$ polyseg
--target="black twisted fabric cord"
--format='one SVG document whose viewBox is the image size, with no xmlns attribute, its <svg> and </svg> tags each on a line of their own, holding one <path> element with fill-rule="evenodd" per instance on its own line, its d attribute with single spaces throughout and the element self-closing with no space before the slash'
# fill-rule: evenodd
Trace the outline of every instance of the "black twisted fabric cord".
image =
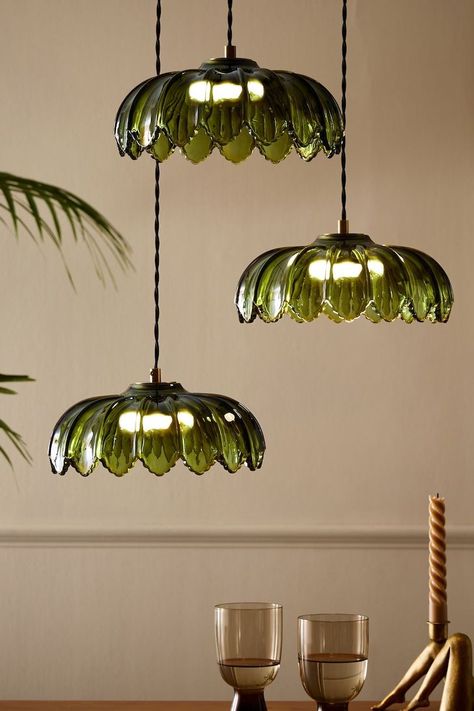
<svg viewBox="0 0 474 711">
<path fill-rule="evenodd" d="M 156 160 L 155 167 L 155 220 L 154 224 L 155 242 L 155 258 L 154 262 L 155 270 L 154 297 L 155 314 L 154 321 L 154 368 L 158 369 L 160 351 L 159 336 L 159 319 L 160 315 L 159 296 L 159 283 L 160 251 L 160 164 Z M 157 0 L 156 23 L 156 43 L 155 47 L 156 53 L 156 74 L 159 75 L 161 71 L 161 49 L 160 45 L 161 31 L 161 0 Z"/>
<path fill-rule="evenodd" d="M 156 19 L 156 41 L 155 45 L 156 63 L 156 75 L 158 76 L 161 72 L 161 49 L 160 45 L 161 39 L 161 0 L 157 0 Z"/>
<path fill-rule="evenodd" d="M 344 131 L 346 126 L 346 100 L 347 78 L 347 0 L 343 0 L 342 5 L 342 82 L 341 86 L 342 90 L 341 108 L 343 121 Z M 347 199 L 346 190 L 346 132 L 342 141 L 341 154 L 341 219 L 346 221 L 346 203 Z"/>
<path fill-rule="evenodd" d="M 159 319 L 160 315 L 159 294 L 159 278 L 160 256 L 160 238 L 159 234 L 160 202 L 160 164 L 156 160 L 155 169 L 155 275 L 154 298 L 155 311 L 154 330 L 154 368 L 158 368 L 160 350 L 159 337 Z"/>
<path fill-rule="evenodd" d="M 230 47 L 233 43 L 233 0 L 228 0 L 228 6 L 227 23 L 228 27 L 227 32 L 227 45 Z"/>
</svg>

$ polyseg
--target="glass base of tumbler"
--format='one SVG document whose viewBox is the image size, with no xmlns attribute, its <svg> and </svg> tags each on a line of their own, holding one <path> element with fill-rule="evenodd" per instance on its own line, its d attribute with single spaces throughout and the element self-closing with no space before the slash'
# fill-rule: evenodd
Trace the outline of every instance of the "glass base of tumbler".
<svg viewBox="0 0 474 711">
<path fill-rule="evenodd" d="M 231 708 L 231 711 L 267 711 L 267 708 L 263 691 L 243 692 L 238 690 L 234 690 L 234 695 Z"/>
<path fill-rule="evenodd" d="M 337 703 L 317 702 L 317 711 L 348 711 L 349 707 L 349 703 L 347 702 Z"/>
</svg>

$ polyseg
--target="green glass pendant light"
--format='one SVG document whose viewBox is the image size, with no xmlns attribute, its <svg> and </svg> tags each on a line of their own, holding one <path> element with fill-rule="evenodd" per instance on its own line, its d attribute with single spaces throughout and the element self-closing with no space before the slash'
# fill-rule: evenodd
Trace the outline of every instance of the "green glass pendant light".
<svg viewBox="0 0 474 711">
<path fill-rule="evenodd" d="M 50 462 L 54 473 L 65 474 L 70 465 L 83 476 L 89 475 L 100 461 L 107 470 L 122 477 L 139 459 L 148 470 L 157 475 L 165 474 L 180 458 L 191 471 L 201 475 L 217 461 L 229 472 L 235 472 L 244 464 L 253 470 L 261 467 L 265 449 L 265 440 L 259 423 L 250 411 L 234 399 L 220 395 L 187 392 L 178 382 L 161 382 L 159 330 L 159 283 L 160 247 L 159 224 L 160 198 L 160 166 L 157 161 L 155 168 L 155 285 L 154 366 L 151 372 L 151 382 L 134 384 L 121 394 L 90 398 L 75 404 L 64 413 L 55 426 L 49 446 Z M 156 71 L 160 74 L 160 36 L 161 0 L 157 2 L 157 18 Z"/>
<path fill-rule="evenodd" d="M 240 322 L 252 322 L 257 316 L 265 322 L 277 322 L 285 313 L 298 322 L 310 322 L 323 313 L 334 322 L 352 321 L 362 315 L 372 322 L 391 321 L 399 318 L 406 323 L 416 321 L 447 322 L 453 303 L 453 291 L 448 277 L 440 265 L 430 256 L 411 248 L 376 244 L 367 235 L 350 232 L 346 214 L 346 154 L 344 137 L 341 153 L 342 197 L 342 211 L 338 233 L 322 235 L 310 245 L 277 248 L 260 255 L 246 268 L 239 281 L 235 300 Z M 342 110 L 344 125 L 346 116 L 347 28 L 347 0 L 343 0 L 342 31 Z"/>
<path fill-rule="evenodd" d="M 194 164 L 208 157 L 216 147 L 227 160 L 238 163 L 247 158 L 256 147 L 265 158 L 275 163 L 284 159 L 293 148 L 306 161 L 313 159 L 321 150 L 329 157 L 340 151 L 343 137 L 343 124 L 341 112 L 335 99 L 327 89 L 315 80 L 305 76 L 285 71 L 272 71 L 261 68 L 254 61 L 236 57 L 235 47 L 232 43 L 233 1 L 228 0 L 228 32 L 224 58 L 208 60 L 200 68 L 167 73 L 150 78 L 133 89 L 124 100 L 118 111 L 115 127 L 115 136 L 120 153 L 136 159 L 145 151 L 158 161 L 164 161 L 177 147 Z"/>
<path fill-rule="evenodd" d="M 161 475 L 168 472 L 180 458 L 191 471 L 201 475 L 217 461 L 229 472 L 236 472 L 244 463 L 253 471 L 261 466 L 265 445 L 262 431 L 255 417 L 242 405 L 230 398 L 219 395 L 189 393 L 178 383 L 152 382 L 133 384 L 122 394 L 87 399 L 71 407 L 56 424 L 51 441 L 49 454 L 53 471 L 64 475 L 70 465 L 84 476 L 89 475 L 100 461 L 106 469 L 119 476 L 125 475 L 138 459 L 152 474 Z"/>
</svg>

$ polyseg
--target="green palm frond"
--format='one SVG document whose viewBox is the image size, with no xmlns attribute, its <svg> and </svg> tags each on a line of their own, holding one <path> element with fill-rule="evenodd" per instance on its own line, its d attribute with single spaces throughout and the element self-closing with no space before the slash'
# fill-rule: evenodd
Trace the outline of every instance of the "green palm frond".
<svg viewBox="0 0 474 711">
<path fill-rule="evenodd" d="M 20 434 L 14 430 L 1 419 L 0 420 L 0 432 L 2 432 L 23 458 L 29 463 L 31 463 L 31 455 L 30 455 L 25 442 Z M 31 382 L 34 380 L 26 375 L 2 374 L 0 372 L 0 383 L 23 382 Z M 4 447 L 0 444 L 0 455 L 4 457 L 11 466 L 12 466 L 11 458 Z M 0 394 L 16 394 L 16 391 L 1 385 L 0 388 Z"/>
<path fill-rule="evenodd" d="M 63 254 L 63 234 L 67 231 L 71 233 L 75 242 L 82 241 L 90 253 L 96 274 L 104 284 L 108 277 L 115 286 L 114 275 L 109 264 L 110 258 L 123 270 L 132 266 L 129 258 L 130 250 L 129 246 L 122 236 L 103 215 L 86 202 L 71 192 L 49 184 L 0 171 L 0 223 L 7 227 L 12 227 L 14 234 L 18 237 L 21 231 L 26 232 L 37 244 L 50 240 L 60 253 L 66 272 L 73 286 L 73 279 Z M 31 456 L 21 435 L 10 427 L 4 420 L 0 419 L 0 431 L 8 441 L 27 462 L 31 462 Z M 13 395 L 17 392 L 4 383 L 33 381 L 29 376 L 0 374 L 0 395 Z M 12 467 L 12 461 L 5 447 L 0 444 L 0 454 Z"/>
<path fill-rule="evenodd" d="M 50 239 L 61 254 L 69 279 L 73 284 L 71 274 L 62 254 L 64 228 L 68 227 L 75 241 L 83 240 L 90 253 L 97 276 L 104 283 L 107 277 L 115 284 L 115 280 L 107 258 L 107 253 L 114 258 L 119 267 L 123 270 L 131 266 L 129 245 L 117 230 L 93 207 L 71 192 L 49 184 L 17 176 L 4 172 L 0 172 L 0 222 L 6 225 L 10 223 L 17 237 L 22 229 L 36 242 Z"/>
</svg>

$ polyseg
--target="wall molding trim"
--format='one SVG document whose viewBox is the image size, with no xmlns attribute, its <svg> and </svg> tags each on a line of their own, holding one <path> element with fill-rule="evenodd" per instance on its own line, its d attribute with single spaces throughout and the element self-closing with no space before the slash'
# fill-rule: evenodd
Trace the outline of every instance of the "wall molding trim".
<svg viewBox="0 0 474 711">
<path fill-rule="evenodd" d="M 337 548 L 367 549 L 376 548 L 415 549 L 426 548 L 428 536 L 426 527 L 367 526 L 363 527 L 340 526 L 300 527 L 260 527 L 256 526 L 238 527 L 169 527 L 148 527 L 125 529 L 108 527 L 89 529 L 78 527 L 32 527 L 0 528 L 0 547 L 18 546 L 23 547 L 176 547 L 199 548 L 207 547 L 246 548 Z M 448 544 L 450 549 L 474 549 L 474 526 L 453 526 L 448 529 Z"/>
</svg>

